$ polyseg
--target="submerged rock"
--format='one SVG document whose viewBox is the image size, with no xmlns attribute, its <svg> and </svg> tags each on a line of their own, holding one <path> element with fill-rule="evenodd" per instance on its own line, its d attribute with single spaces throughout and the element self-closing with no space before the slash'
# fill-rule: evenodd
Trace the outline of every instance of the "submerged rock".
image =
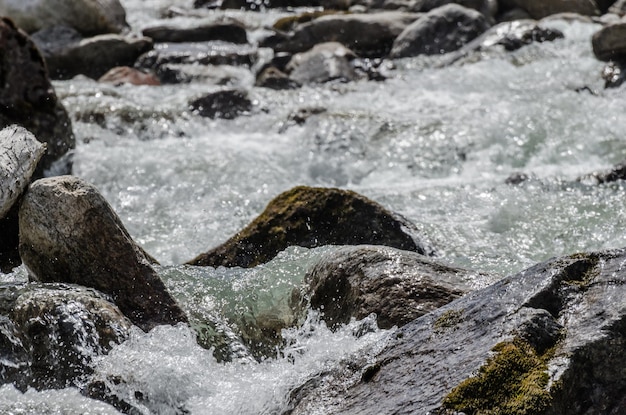
<svg viewBox="0 0 626 415">
<path fill-rule="evenodd" d="M 202 97 L 196 99 L 190 102 L 190 107 L 193 111 L 202 116 L 212 118 L 233 119 L 243 113 L 248 112 L 252 109 L 252 103 L 248 97 L 247 92 L 243 90 L 221 90 L 207 94 Z"/>
<path fill-rule="evenodd" d="M 0 22 L 0 72 L 2 76 L 2 87 L 0 91 L 0 128 L 15 124 L 20 125 L 27 129 L 41 142 L 46 143 L 47 150 L 35 172 L 35 177 L 41 177 L 44 171 L 51 168 L 55 162 L 63 158 L 69 158 L 75 145 L 75 140 L 70 119 L 62 103 L 58 100 L 49 78 L 44 60 L 34 43 L 25 33 L 17 29 L 10 20 L 3 18 Z M 70 172 L 72 162 L 68 162 L 67 167 L 60 170 L 61 175 Z"/>
<path fill-rule="evenodd" d="M 625 319 L 626 307 L 626 249 L 555 258 L 506 278 L 489 287 L 469 294 L 404 326 L 371 362 L 353 361 L 294 391 L 291 414 L 318 413 L 348 414 L 425 413 L 573 414 L 616 414 L 624 412 L 626 381 L 623 347 L 626 341 Z"/>
<path fill-rule="evenodd" d="M 85 35 L 93 35 L 107 33 L 119 33 L 128 28 L 125 11 L 119 0 L 0 0 L 0 15 L 9 17 L 22 29 L 30 33 L 44 28 L 61 25 L 71 27 Z"/>
<path fill-rule="evenodd" d="M 91 372 L 90 364 L 96 356 L 107 353 L 115 344 L 119 344 L 128 337 L 131 324 L 118 308 L 103 295 L 92 289 L 67 284 L 29 284 L 22 286 L 0 286 L 0 344 L 5 344 L 0 349 L 0 383 L 12 382 L 21 389 L 32 387 L 39 389 L 62 388 L 73 386 L 80 386 Z"/>
<path fill-rule="evenodd" d="M 160 324 L 174 324 L 187 321 L 186 317 L 167 291 L 164 285 L 150 264 L 150 258 L 132 239 L 117 216 L 106 201 L 94 187 L 71 175 L 37 180 L 32 184 L 24 197 L 19 214 L 20 238 L 20 254 L 32 277 L 43 282 L 66 282 L 96 289 L 110 296 L 123 313 L 135 324 L 146 331 Z"/>
<path fill-rule="evenodd" d="M 289 73 L 289 77 L 298 84 L 319 83 L 327 82 L 332 80 L 351 81 L 357 79 L 357 74 L 350 62 L 357 57 L 353 52 L 338 42 L 328 42 L 314 46 L 311 50 L 294 55 L 288 64 L 286 69 Z"/>
<path fill-rule="evenodd" d="M 324 320 L 332 327 L 349 322 L 351 318 L 362 319 L 373 313 L 377 315 L 377 323 L 380 328 L 388 329 L 394 326 L 400 327 L 456 299 L 472 289 L 469 283 L 477 275 L 468 271 L 439 264 L 422 255 L 416 253 L 383 246 L 352 246 L 344 247 L 321 259 L 307 274 L 305 279 L 310 284 L 306 295 L 310 298 L 311 306 L 322 311 Z"/>
<path fill-rule="evenodd" d="M 289 246 L 296 245 L 310 248 L 326 245 L 349 245 L 366 244 L 385 245 L 424 254 L 429 253 L 426 247 L 414 238 L 415 227 L 403 218 L 389 211 L 375 202 L 351 191 L 331 188 L 316 188 L 299 186 L 281 194 L 270 202 L 263 213 L 245 228 L 223 244 L 191 260 L 187 264 L 204 266 L 251 267 L 267 262 Z"/>
<path fill-rule="evenodd" d="M 601 184 L 613 182 L 620 180 L 626 180 L 626 161 L 622 161 L 622 162 L 614 166 L 610 169 L 602 171 L 597 171 L 577 178 L 577 181 L 582 182 L 590 182 L 596 184 Z"/>
<path fill-rule="evenodd" d="M 602 71 L 601 75 L 605 82 L 604 85 L 605 88 L 616 88 L 622 85 L 626 79 L 626 61 L 620 59 L 619 61 L 609 61 L 605 66 Z"/>
<path fill-rule="evenodd" d="M 450 4 L 436 9 L 426 14 L 407 27 L 395 40 L 390 54 L 390 58 L 398 58 L 415 56 L 423 54 L 430 55 L 447 53 L 458 49 L 477 37 L 489 28 L 489 24 L 483 15 L 477 11 L 454 4 Z"/>
<path fill-rule="evenodd" d="M 379 13 L 366 14 L 326 15 L 297 26 L 292 35 L 274 45 L 274 51 L 296 53 L 309 50 L 319 43 L 328 42 L 339 42 L 362 57 L 385 57 L 391 49 L 394 40 L 407 26 L 418 18 L 421 14 L 397 12 L 377 12 Z"/>
</svg>

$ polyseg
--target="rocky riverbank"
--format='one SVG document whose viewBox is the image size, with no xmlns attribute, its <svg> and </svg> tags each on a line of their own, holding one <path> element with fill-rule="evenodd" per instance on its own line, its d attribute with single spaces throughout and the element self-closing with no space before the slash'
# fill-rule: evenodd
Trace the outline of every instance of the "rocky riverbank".
<svg viewBox="0 0 626 415">
<path fill-rule="evenodd" d="M 591 21 L 604 25 L 590 40 L 598 60 L 607 61 L 606 88 L 621 85 L 626 50 L 621 33 L 625 8 L 622 2 L 564 1 L 301 1 L 297 5 L 278 2 L 197 1 L 187 7 L 172 7 L 159 11 L 172 24 L 130 28 L 119 1 L 40 1 L 27 10 L 9 0 L 0 2 L 0 13 L 9 16 L 0 22 L 3 78 L 0 144 L 0 266 L 6 272 L 23 263 L 32 282 L 0 286 L 0 381 L 24 390 L 75 387 L 86 395 L 109 403 L 123 413 L 142 413 L 139 403 L 150 391 L 134 390 L 135 401 L 110 389 L 124 380 L 90 378 L 93 360 L 127 340 L 133 325 L 147 332 L 159 325 L 212 325 L 188 316 L 167 289 L 154 267 L 156 260 L 133 240 L 117 215 L 95 187 L 71 175 L 73 149 L 76 145 L 71 122 L 87 120 L 107 129 L 107 115 L 96 111 L 67 115 L 49 80 L 87 77 L 107 84 L 153 88 L 169 84 L 198 85 L 198 94 L 186 103 L 187 112 L 210 119 L 237 119 L 259 110 L 249 92 L 255 88 L 294 89 L 322 83 L 384 82 L 401 58 L 433 55 L 433 65 L 441 68 L 476 61 L 488 50 L 514 51 L 535 42 L 551 42 L 565 36 L 546 24 L 556 18 Z M 435 256 L 446 242 L 431 243 L 418 226 L 380 204 L 354 192 L 341 189 L 299 186 L 276 196 L 257 218 L 223 243 L 187 262 L 189 266 L 254 268 L 266 263 L 289 247 L 347 246 L 323 257 L 307 273 L 302 290 L 292 292 L 290 318 L 258 317 L 237 335 L 255 360 L 264 361 L 288 345 L 282 330 L 298 326 L 309 309 L 319 310 L 331 330 L 375 314 L 379 328 L 400 327 L 393 340 L 371 358 L 339 363 L 292 390 L 284 413 L 620 414 L 626 411 L 624 364 L 624 251 L 618 250 L 584 253 L 549 260 L 478 291 L 474 283 L 482 274 L 445 264 Z M 249 27 L 245 21 L 212 17 L 213 9 L 244 8 L 251 14 L 277 9 L 284 15 L 269 27 Z M 582 176 L 577 182 L 607 183 L 624 179 L 623 164 L 611 170 Z M 292 113 L 284 128 L 304 124 L 327 109 L 310 108 Z M 179 17 L 198 20 L 196 25 L 176 26 Z M 520 185 L 527 177 L 520 173 L 509 182 Z M 127 113 L 126 118 L 140 119 L 147 114 Z M 209 350 L 217 345 L 199 339 Z M 215 354 L 224 361 L 233 356 Z"/>
</svg>

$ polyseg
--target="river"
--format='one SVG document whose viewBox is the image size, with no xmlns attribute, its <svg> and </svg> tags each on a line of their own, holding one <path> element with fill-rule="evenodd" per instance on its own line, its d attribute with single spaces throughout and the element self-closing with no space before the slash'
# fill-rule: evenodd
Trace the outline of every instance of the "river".
<svg viewBox="0 0 626 415">
<path fill-rule="evenodd" d="M 195 84 L 114 87 L 83 78 L 54 82 L 55 89 L 72 116 L 78 142 L 74 157 L 74 174 L 98 186 L 137 242 L 162 263 L 158 270 L 173 294 L 199 327 L 202 317 L 227 326 L 268 313 L 280 318 L 289 313 L 287 301 L 291 290 L 300 288 L 307 268 L 332 247 L 314 249 L 290 248 L 268 264 L 250 270 L 199 268 L 178 265 L 226 240 L 257 216 L 274 196 L 297 185 L 330 186 L 351 189 L 410 219 L 434 248 L 441 262 L 488 273 L 493 278 L 476 281 L 477 288 L 548 258 L 576 252 L 626 246 L 625 184 L 596 185 L 576 178 L 626 159 L 623 91 L 603 89 L 602 64 L 593 57 L 590 38 L 601 26 L 579 21 L 554 20 L 545 24 L 563 31 L 565 39 L 528 45 L 514 52 L 490 51 L 461 64 L 437 69 L 434 58 L 400 59 L 387 69 L 388 78 L 385 82 L 365 81 L 307 86 L 297 90 L 279 91 L 254 87 L 254 76 L 238 70 L 235 85 L 248 90 L 255 106 L 251 112 L 233 120 L 212 120 L 192 114 L 185 103 L 213 87 Z M 252 359 L 243 345 L 231 344 L 233 361 L 220 364 L 210 351 L 197 346 L 194 332 L 186 327 L 160 327 L 147 334 L 136 330 L 130 340 L 95 361 L 93 376 L 122 378 L 124 386 L 119 392 L 148 414 L 273 414 L 284 409 L 290 389 L 356 353 L 373 353 L 384 344 L 391 331 L 373 329 L 371 320 L 354 322 L 333 334 L 312 311 L 301 328 L 284 332 L 290 346 L 261 362 Z M 117 413 L 111 406 L 80 396 L 76 389 L 21 393 L 8 384 L 0 388 L 0 413 L 95 414 Z M 191 0 L 123 0 L 133 32 L 164 21 L 159 11 L 167 7 L 190 7 Z M 205 11 L 202 20 L 224 14 L 240 18 L 259 30 L 250 34 L 253 41 L 262 35 L 263 27 L 284 14 Z M 295 110 L 320 107 L 326 110 L 299 125 L 288 120 Z M 522 172 L 529 178 L 516 186 L 504 182 L 509 175 Z M 27 275 L 20 267 L 2 279 L 21 282 Z M 192 24 L 197 17 L 177 17 L 172 20 L 181 25 Z M 93 114 L 104 114 L 105 124 L 93 122 Z"/>
</svg>

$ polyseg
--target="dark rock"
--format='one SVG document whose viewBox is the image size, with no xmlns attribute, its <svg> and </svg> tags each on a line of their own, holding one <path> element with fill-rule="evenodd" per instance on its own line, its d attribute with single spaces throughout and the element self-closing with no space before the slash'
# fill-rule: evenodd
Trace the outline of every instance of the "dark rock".
<svg viewBox="0 0 626 415">
<path fill-rule="evenodd" d="M 46 28 L 59 25 L 71 27 L 85 35 L 94 35 L 108 33 L 119 33 L 128 29 L 125 11 L 119 0 L 30 0 L 26 3 L 12 0 L 0 0 L 0 15 L 11 18 L 18 27 L 30 33 Z"/>
<path fill-rule="evenodd" d="M 94 187 L 72 176 L 62 176 L 35 181 L 30 187 L 23 199 L 19 214 L 20 238 L 20 254 L 32 277 L 43 282 L 66 282 L 96 289 L 110 296 L 123 313 L 135 324 L 146 331 L 160 324 L 174 324 L 187 321 L 186 317 L 167 291 L 163 283 L 150 265 L 151 259 L 131 238 L 119 219 L 105 200 Z"/>
<path fill-rule="evenodd" d="M 390 57 L 395 58 L 409 57 L 424 54 L 428 55 L 441 54 L 457 50 L 486 31 L 490 27 L 484 16 L 478 12 L 455 4 L 448 4 L 432 11 L 421 17 L 405 29 L 394 42 Z"/>
<path fill-rule="evenodd" d="M 410 9 L 411 11 L 418 12 L 428 12 L 448 4 L 457 4 L 461 6 L 475 10 L 483 14 L 488 21 L 493 21 L 498 10 L 498 3 L 491 0 L 416 0 Z"/>
<path fill-rule="evenodd" d="M 273 66 L 269 66 L 264 69 L 257 77 L 255 85 L 261 87 L 263 87 L 277 90 L 292 89 L 297 88 L 301 86 L 297 81 L 290 79 L 288 75 L 281 71 L 277 68 Z"/>
<path fill-rule="evenodd" d="M 126 66 L 114 67 L 98 79 L 98 82 L 109 83 L 117 85 L 127 84 L 138 85 L 147 85 L 156 86 L 161 85 L 160 80 L 154 74 L 142 72 L 142 71 Z"/>
<path fill-rule="evenodd" d="M 619 60 L 621 61 L 611 61 L 606 64 L 603 70 L 601 75 L 605 82 L 604 85 L 605 88 L 616 88 L 622 85 L 626 79 L 626 61 Z"/>
<path fill-rule="evenodd" d="M 299 186 L 281 194 L 270 202 L 263 213 L 244 229 L 223 244 L 193 259 L 187 264 L 206 266 L 251 267 L 267 262 L 289 246 L 296 245 L 310 248 L 325 245 L 351 245 L 366 244 L 385 245 L 424 254 L 428 253 L 427 249 L 408 232 L 415 231 L 415 227 L 407 221 L 376 203 L 354 192 L 330 188 L 315 188 Z"/>
<path fill-rule="evenodd" d="M 258 59 L 258 52 L 257 48 L 250 45 L 236 45 L 231 43 L 221 42 L 205 42 L 203 43 L 173 43 L 157 44 L 153 50 L 141 56 L 136 62 L 135 67 L 152 70 L 158 74 L 161 66 L 169 64 L 221 65 L 246 66 L 251 67 Z"/>
<path fill-rule="evenodd" d="M 143 35 L 148 37 L 159 43 L 170 42 L 200 42 L 218 40 L 239 44 L 243 44 L 248 43 L 247 34 L 243 25 L 234 22 L 230 23 L 215 23 L 192 27 L 179 28 L 172 26 L 158 26 L 145 28 L 142 32 Z"/>
<path fill-rule="evenodd" d="M 439 264 L 417 253 L 379 246 L 349 246 L 341 249 L 321 259 L 307 274 L 305 278 L 309 285 L 307 294 L 310 298 L 311 306 L 322 311 L 324 320 L 332 328 L 349 322 L 351 318 L 362 319 L 375 312 L 377 318 L 377 323 L 380 328 L 400 327 L 456 299 L 470 290 L 468 283 L 477 274 Z"/>
<path fill-rule="evenodd" d="M 594 16 L 600 14 L 596 2 L 593 0 L 569 0 L 565 1 L 561 0 L 512 0 L 513 5 L 527 11 L 533 19 L 541 19 L 550 15 L 567 12 L 588 16 Z"/>
<path fill-rule="evenodd" d="M 323 7 L 324 9 L 343 10 L 349 9 L 350 1 L 346 0 L 263 0 L 259 1 L 251 0 L 222 0 L 220 7 L 223 9 L 240 9 L 256 11 L 261 11 L 270 8 L 300 8 L 305 7 L 309 8 L 316 7 Z M 205 1 L 203 0 L 196 0 L 201 4 Z"/>
<path fill-rule="evenodd" d="M 509 22 L 503 22 L 492 27 L 484 33 L 458 50 L 449 54 L 440 63 L 441 66 L 449 65 L 469 56 L 473 57 L 475 52 L 483 52 L 495 47 L 503 47 L 508 51 L 512 51 L 534 42 L 543 42 L 556 40 L 564 37 L 563 33 L 557 30 L 543 27 L 535 20 L 517 20 Z"/>
<path fill-rule="evenodd" d="M 355 80 L 358 76 L 350 62 L 357 57 L 353 52 L 338 42 L 328 42 L 314 46 L 311 50 L 293 55 L 293 56 L 286 68 L 289 73 L 290 78 L 299 84 L 322 83 L 334 80 L 338 80 L 346 82 Z"/>
<path fill-rule="evenodd" d="M 283 32 L 289 32 L 293 30 L 300 24 L 306 23 L 323 16 L 328 15 L 336 14 L 339 12 L 332 10 L 317 10 L 313 11 L 309 11 L 284 17 L 277 20 L 272 26 L 275 30 Z"/>
<path fill-rule="evenodd" d="M 526 173 L 520 172 L 515 172 L 505 179 L 505 184 L 514 185 L 518 185 L 522 183 L 528 181 L 529 177 Z"/>
<path fill-rule="evenodd" d="M 14 124 L 18 124 L 29 130 L 41 142 L 46 143 L 47 150 L 35 172 L 35 177 L 41 177 L 46 169 L 50 169 L 54 162 L 69 154 L 75 145 L 75 139 L 68 114 L 56 95 L 49 78 L 44 60 L 32 40 L 23 32 L 17 29 L 9 19 L 0 19 L 0 82 L 3 86 L 0 90 L 0 128 Z"/>
<path fill-rule="evenodd" d="M 61 388 L 72 386 L 80 386 L 91 371 L 90 364 L 94 357 L 107 353 L 115 344 L 119 344 L 127 338 L 131 324 L 121 311 L 104 296 L 93 289 L 63 284 L 30 284 L 22 286 L 4 286 L 0 288 L 0 309 L 4 310 L 0 316 L 0 342 L 8 346 L 0 351 L 1 361 L 0 366 L 7 368 L 0 371 L 0 379 L 1 383 L 12 382 L 22 389 L 33 387 L 38 389 Z M 19 367 L 20 371 L 10 370 Z"/>
<path fill-rule="evenodd" d="M 55 79 L 69 79 L 79 74 L 85 75 L 94 79 L 98 79 L 111 69 L 120 66 L 133 66 L 136 60 L 143 54 L 152 49 L 153 43 L 150 38 L 118 35 L 114 34 L 100 35 L 89 38 L 82 38 L 75 32 L 68 28 L 57 27 L 43 30 L 33 35 L 44 55 L 51 77 Z"/>
<path fill-rule="evenodd" d="M 275 45 L 274 50 L 281 52 L 297 53 L 309 50 L 317 44 L 327 42 L 339 42 L 362 57 L 382 57 L 388 54 L 396 37 L 411 23 L 421 15 L 412 13 L 392 12 L 380 12 L 371 14 L 355 14 L 322 16 L 310 22 L 298 26 L 290 37 Z"/>
<path fill-rule="evenodd" d="M 252 103 L 249 99 L 246 92 L 241 90 L 222 90 L 210 93 L 200 98 L 194 100 L 189 104 L 192 110 L 202 116 L 212 118 L 233 119 L 245 112 L 249 112 L 252 108 Z"/>
<path fill-rule="evenodd" d="M 610 170 L 594 172 L 584 176 L 579 177 L 576 181 L 587 182 L 591 182 L 595 184 L 601 184 L 613 182 L 620 180 L 626 180 L 626 161 L 624 161 L 614 166 Z"/>
<path fill-rule="evenodd" d="M 294 392 L 291 414 L 318 413 L 348 414 L 415 413 L 451 414 L 455 413 L 532 414 L 599 414 L 614 415 L 623 412 L 626 386 L 623 349 L 626 342 L 626 250 L 615 250 L 553 259 L 506 278 L 487 288 L 473 292 L 404 326 L 374 358 L 358 357 L 317 379 L 317 383 Z"/>
<path fill-rule="evenodd" d="M 626 21 L 605 26 L 593 35 L 592 40 L 592 44 L 594 55 L 600 60 L 606 61 L 613 60 L 624 60 L 626 57 Z"/>
<path fill-rule="evenodd" d="M 163 84 L 172 84 L 196 82 L 213 85 L 222 85 L 239 86 L 248 85 L 253 78 L 253 75 L 248 68 L 225 65 L 220 65 L 216 66 L 212 65 L 176 64 L 166 64 L 158 67 L 158 76 Z"/>
</svg>

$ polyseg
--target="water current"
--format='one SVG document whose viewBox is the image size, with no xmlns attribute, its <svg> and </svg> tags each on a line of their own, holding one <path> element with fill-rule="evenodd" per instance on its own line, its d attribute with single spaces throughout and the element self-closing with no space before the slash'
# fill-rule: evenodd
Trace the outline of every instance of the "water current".
<svg viewBox="0 0 626 415">
<path fill-rule="evenodd" d="M 270 314 L 277 319 L 291 318 L 287 301 L 291 291 L 300 288 L 307 268 L 332 247 L 314 249 L 290 248 L 272 262 L 250 270 L 199 268 L 178 265 L 227 239 L 254 218 L 275 195 L 296 185 L 334 186 L 354 190 L 409 218 L 435 250 L 441 262 L 489 273 L 494 278 L 475 282 L 478 287 L 551 257 L 576 252 L 626 246 L 625 186 L 621 183 L 598 185 L 576 178 L 626 159 L 624 91 L 603 89 L 602 64 L 592 56 L 590 38 L 600 26 L 578 21 L 553 20 L 545 24 L 565 32 L 565 39 L 527 46 L 514 52 L 490 51 L 449 67 L 437 68 L 437 58 L 413 58 L 396 61 L 385 70 L 389 78 L 383 82 L 365 81 L 308 86 L 296 90 L 278 91 L 255 88 L 252 74 L 232 68 L 236 86 L 248 89 L 255 105 L 251 113 L 232 120 L 209 120 L 190 113 L 186 104 L 190 98 L 214 87 L 195 84 L 159 86 L 109 86 L 84 78 L 54 82 L 55 89 L 72 116 L 77 140 L 74 173 L 97 186 L 124 222 L 132 236 L 162 263 L 159 273 L 200 331 L 203 319 L 228 325 Z M 136 330 L 128 341 L 95 362 L 95 376 L 119 376 L 128 389 L 119 391 L 148 414 L 271 414 L 283 409 L 290 390 L 305 380 L 360 351 L 381 348 L 390 332 L 371 329 L 372 321 L 354 322 L 335 333 L 328 330 L 315 313 L 308 313 L 301 328 L 283 332 L 290 346 L 259 363 L 235 342 L 229 345 L 233 358 L 229 363 L 218 363 L 211 351 L 197 346 L 194 331 L 185 327 L 160 327 L 147 334 Z M 0 413 L 99 414 L 117 413 L 111 406 L 82 397 L 75 389 L 22 393 L 9 384 L 0 388 Z M 191 8 L 191 0 L 123 0 L 133 31 L 164 21 L 161 11 L 168 7 Z M 258 30 L 252 39 L 283 14 L 228 12 Z M 304 108 L 325 108 L 301 125 L 290 121 L 290 113 Z M 213 19 L 227 12 L 205 11 L 200 16 L 167 19 L 181 25 Z M 530 177 L 519 185 L 505 184 L 506 178 L 519 171 Z M 20 267 L 3 280 L 20 281 L 27 277 Z M 131 394 L 136 389 L 145 394 L 141 400 Z"/>
</svg>

